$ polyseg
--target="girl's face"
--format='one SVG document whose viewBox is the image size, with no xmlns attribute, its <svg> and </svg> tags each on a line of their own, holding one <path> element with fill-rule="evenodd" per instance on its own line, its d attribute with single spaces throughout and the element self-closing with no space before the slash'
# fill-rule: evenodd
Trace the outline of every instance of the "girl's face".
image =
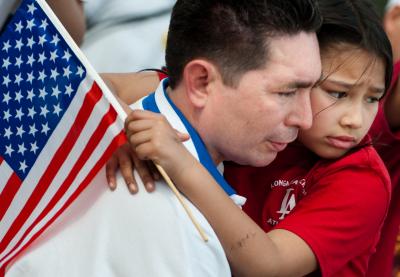
<svg viewBox="0 0 400 277">
<path fill-rule="evenodd" d="M 313 114 L 313 126 L 309 129 L 299 131 L 299 140 L 308 148 L 321 157 L 331 159 L 340 157 L 360 142 L 367 133 L 377 113 L 379 101 L 384 94 L 385 76 L 385 67 L 384 62 L 368 52 L 348 46 L 333 48 L 321 52 L 322 69 L 323 73 L 322 82 L 314 88 L 311 94 L 311 103 Z"/>
</svg>

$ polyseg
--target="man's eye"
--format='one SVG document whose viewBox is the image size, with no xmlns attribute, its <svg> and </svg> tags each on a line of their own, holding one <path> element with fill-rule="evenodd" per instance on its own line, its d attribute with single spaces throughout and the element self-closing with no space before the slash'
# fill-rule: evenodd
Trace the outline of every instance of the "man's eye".
<svg viewBox="0 0 400 277">
<path fill-rule="evenodd" d="M 347 96 L 347 93 L 345 92 L 331 91 L 326 92 L 332 97 L 338 99 L 339 99 L 343 98 Z"/>
<path fill-rule="evenodd" d="M 295 95 L 296 91 L 286 91 L 284 92 L 279 92 L 278 94 L 281 96 L 287 97 L 291 97 L 291 96 Z"/>
</svg>

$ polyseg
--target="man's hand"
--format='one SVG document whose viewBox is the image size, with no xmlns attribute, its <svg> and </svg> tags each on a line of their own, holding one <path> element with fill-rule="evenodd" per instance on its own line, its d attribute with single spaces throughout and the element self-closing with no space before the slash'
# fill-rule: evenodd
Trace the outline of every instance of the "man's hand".
<svg viewBox="0 0 400 277">
<path fill-rule="evenodd" d="M 134 195 L 138 190 L 138 186 L 136 181 L 133 175 L 133 169 L 135 168 L 142 180 L 145 187 L 146 191 L 150 192 L 154 191 L 155 187 L 154 181 L 160 178 L 158 173 L 156 169 L 152 163 L 147 161 L 142 161 L 138 159 L 134 151 L 133 152 L 128 142 L 115 151 L 115 152 L 111 158 L 106 165 L 106 175 L 109 187 L 113 191 L 116 187 L 116 173 L 119 168 L 123 177 L 127 185 L 130 192 Z"/>
</svg>

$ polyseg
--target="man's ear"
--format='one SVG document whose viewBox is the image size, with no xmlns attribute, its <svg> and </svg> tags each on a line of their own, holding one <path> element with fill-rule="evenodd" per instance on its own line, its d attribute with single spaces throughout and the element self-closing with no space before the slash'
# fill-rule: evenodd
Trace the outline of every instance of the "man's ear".
<svg viewBox="0 0 400 277">
<path fill-rule="evenodd" d="M 394 32 L 398 31 L 400 28 L 400 5 L 397 5 L 391 8 L 385 13 L 383 23 L 385 30 L 389 35 Z"/>
<path fill-rule="evenodd" d="M 212 83 L 218 79 L 219 75 L 215 65 L 205 60 L 200 59 L 196 59 L 191 61 L 185 66 L 183 74 L 184 81 L 186 85 L 186 90 L 187 96 L 194 106 L 198 108 L 202 108 L 206 104 Z"/>
</svg>

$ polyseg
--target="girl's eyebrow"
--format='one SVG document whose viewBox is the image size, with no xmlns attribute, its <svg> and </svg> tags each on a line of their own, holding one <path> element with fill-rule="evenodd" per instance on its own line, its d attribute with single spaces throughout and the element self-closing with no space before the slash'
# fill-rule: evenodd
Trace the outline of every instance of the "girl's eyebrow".
<svg viewBox="0 0 400 277">
<path fill-rule="evenodd" d="M 349 90 L 355 85 L 342 81 L 331 79 L 330 79 L 326 81 L 328 81 L 335 84 L 343 87 Z M 370 90 L 374 93 L 383 94 L 385 92 L 385 88 L 384 87 L 380 87 L 372 86 L 368 89 Z"/>
</svg>

